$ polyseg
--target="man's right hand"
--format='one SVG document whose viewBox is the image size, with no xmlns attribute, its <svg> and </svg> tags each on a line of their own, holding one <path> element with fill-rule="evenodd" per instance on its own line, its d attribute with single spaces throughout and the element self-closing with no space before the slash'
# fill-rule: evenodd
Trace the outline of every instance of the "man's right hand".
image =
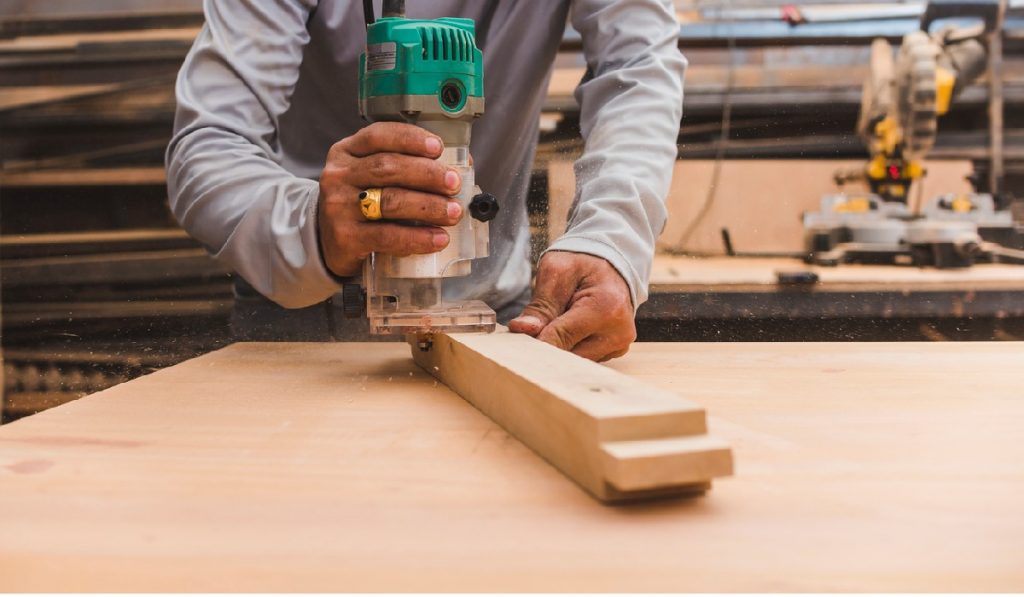
<svg viewBox="0 0 1024 597">
<path fill-rule="evenodd" d="M 337 276 L 346 277 L 356 275 L 371 252 L 400 256 L 433 253 L 446 247 L 449 242 L 448 233 L 438 226 L 453 226 L 463 217 L 460 205 L 450 198 L 460 191 L 461 179 L 458 173 L 436 161 L 444 148 L 440 138 L 422 128 L 405 123 L 379 122 L 368 126 L 332 146 L 320 178 L 318 221 L 321 247 L 327 267 Z M 364 217 L 359 206 L 358 194 L 367 188 L 382 188 L 381 203 L 383 219 L 371 222 Z M 389 220 L 424 223 L 420 226 L 397 223 Z"/>
</svg>

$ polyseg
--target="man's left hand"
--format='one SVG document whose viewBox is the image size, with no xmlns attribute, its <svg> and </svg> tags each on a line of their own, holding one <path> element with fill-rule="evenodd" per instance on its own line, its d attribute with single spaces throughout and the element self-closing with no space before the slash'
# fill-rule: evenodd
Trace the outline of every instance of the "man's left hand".
<svg viewBox="0 0 1024 597">
<path fill-rule="evenodd" d="M 528 334 L 550 344 L 596 361 L 604 361 L 625 355 L 636 336 L 633 308 L 629 289 L 625 281 L 613 266 L 605 260 L 588 254 L 552 251 L 545 254 L 539 264 L 536 283 L 532 300 L 520 316 L 509 323 L 511 332 Z"/>
</svg>

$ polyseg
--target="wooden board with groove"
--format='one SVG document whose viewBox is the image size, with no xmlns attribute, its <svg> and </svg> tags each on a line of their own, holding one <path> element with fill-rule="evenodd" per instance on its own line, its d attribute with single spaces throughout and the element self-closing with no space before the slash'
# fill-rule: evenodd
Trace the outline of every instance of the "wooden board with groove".
<svg viewBox="0 0 1024 597">
<path fill-rule="evenodd" d="M 708 435 L 704 409 L 690 401 L 524 335 L 509 333 L 503 329 L 491 334 L 435 334 L 428 349 L 410 348 L 417 363 L 597 498 L 609 502 L 678 494 L 699 493 L 709 488 L 712 479 L 733 474 L 732 453 L 727 443 Z"/>
<path fill-rule="evenodd" d="M 825 591 L 1024 591 L 1024 404 L 1020 381 L 1024 343 L 639 344 L 610 367 L 704 405 L 711 433 L 732 443 L 739 468 L 705 496 L 612 507 L 601 505 L 474 408 L 416 366 L 404 344 L 238 344 L 0 428 L 0 590 L 103 591 L 334 590 Z"/>
</svg>

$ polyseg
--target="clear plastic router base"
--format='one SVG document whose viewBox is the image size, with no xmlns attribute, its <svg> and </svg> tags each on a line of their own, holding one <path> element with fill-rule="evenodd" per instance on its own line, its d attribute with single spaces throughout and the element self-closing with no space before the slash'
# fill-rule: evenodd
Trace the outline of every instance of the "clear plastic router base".
<svg viewBox="0 0 1024 597">
<path fill-rule="evenodd" d="M 496 325 L 496 314 L 486 303 L 476 300 L 450 303 L 444 302 L 434 306 L 421 308 L 408 305 L 399 310 L 395 304 L 390 305 L 385 301 L 381 301 L 377 304 L 370 304 L 367 312 L 371 333 L 381 335 L 396 335 L 463 332 L 493 332 Z"/>
<path fill-rule="evenodd" d="M 487 221 L 470 216 L 470 205 L 480 190 L 475 184 L 475 174 L 469 163 L 468 146 L 447 146 L 438 161 L 458 171 L 462 180 L 461 191 L 452 200 L 457 201 L 467 215 L 454 226 L 446 227 L 450 243 L 443 249 L 434 253 L 397 256 L 375 253 L 365 262 L 363 286 L 366 290 L 370 334 L 387 335 L 427 334 L 442 332 L 492 332 L 496 325 L 496 313 L 485 303 L 478 300 L 445 300 L 444 280 L 471 275 L 472 261 L 489 255 L 489 226 Z"/>
</svg>

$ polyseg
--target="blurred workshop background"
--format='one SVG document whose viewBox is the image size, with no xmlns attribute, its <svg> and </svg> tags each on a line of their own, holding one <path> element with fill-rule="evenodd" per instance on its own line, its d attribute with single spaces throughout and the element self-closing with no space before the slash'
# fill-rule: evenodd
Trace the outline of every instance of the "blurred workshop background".
<svg viewBox="0 0 1024 597">
<path fill-rule="evenodd" d="M 1024 1 L 936 3 L 935 19 L 959 28 L 944 41 L 978 40 L 981 54 L 933 64 L 929 82 L 911 81 L 915 101 L 931 93 L 929 106 L 903 106 L 893 121 L 877 92 L 899 86 L 901 48 L 907 35 L 920 29 L 928 3 L 820 0 L 795 5 L 781 0 L 677 0 L 680 47 L 690 61 L 668 226 L 661 237 L 649 301 L 638 312 L 640 340 L 960 340 L 1024 338 L 1024 268 L 1018 264 L 1020 210 L 1016 197 L 1024 196 Z M 231 275 L 180 229 L 167 209 L 163 157 L 174 114 L 173 83 L 181 62 L 203 22 L 200 0 L 3 0 L 0 4 L 0 268 L 3 363 L 2 422 L 10 421 L 230 343 Z M 574 189 L 572 162 L 582 149 L 573 90 L 586 71 L 578 35 L 567 27 L 542 118 L 529 205 L 536 255 L 563 230 Z M 928 115 L 907 126 L 927 137 L 925 148 L 894 154 L 882 126 Z M 906 224 L 930 212 L 925 240 L 907 244 Z M 943 73 L 963 74 L 953 89 L 943 88 Z M 895 205 L 896 217 L 880 217 Z"/>
</svg>

